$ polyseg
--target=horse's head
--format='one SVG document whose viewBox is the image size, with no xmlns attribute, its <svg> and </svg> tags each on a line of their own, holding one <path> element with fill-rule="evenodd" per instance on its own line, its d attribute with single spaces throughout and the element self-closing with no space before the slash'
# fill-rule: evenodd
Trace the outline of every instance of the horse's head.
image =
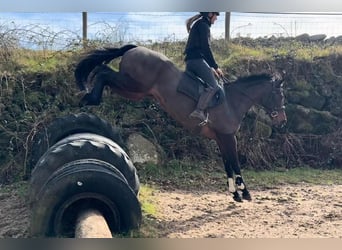
<svg viewBox="0 0 342 250">
<path fill-rule="evenodd" d="M 261 104 L 265 109 L 268 114 L 272 120 L 272 125 L 276 126 L 277 127 L 282 127 L 286 125 L 287 119 L 285 111 L 284 99 L 283 88 L 283 80 L 272 80 L 271 83 L 271 90 L 268 95 L 266 95 Z"/>
</svg>

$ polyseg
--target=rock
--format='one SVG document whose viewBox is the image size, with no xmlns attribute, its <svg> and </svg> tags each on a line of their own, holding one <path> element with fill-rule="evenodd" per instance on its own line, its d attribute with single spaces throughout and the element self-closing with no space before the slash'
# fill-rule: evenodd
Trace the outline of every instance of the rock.
<svg viewBox="0 0 342 250">
<path fill-rule="evenodd" d="M 324 40 L 327 36 L 324 34 L 316 34 L 318 35 L 313 35 L 309 37 L 309 40 L 312 42 L 319 42 Z"/>
<path fill-rule="evenodd" d="M 340 120 L 327 111 L 319 111 L 311 108 L 307 108 L 300 105 L 291 104 L 287 106 L 288 123 L 287 125 L 290 130 L 296 133 L 319 134 L 327 134 L 332 132 L 337 125 Z"/>
<path fill-rule="evenodd" d="M 342 44 L 342 35 L 341 35 L 337 37 L 336 36 L 335 40 L 337 43 Z"/>
<path fill-rule="evenodd" d="M 308 42 L 310 38 L 310 36 L 306 33 L 299 35 L 295 37 L 295 40 L 303 42 Z"/>
<path fill-rule="evenodd" d="M 268 125 L 262 122 L 258 121 L 257 121 L 255 125 L 255 136 L 261 138 L 269 138 L 271 136 L 272 132 L 272 128 Z"/>
<path fill-rule="evenodd" d="M 315 90 L 311 89 L 310 90 L 306 90 L 292 91 L 288 93 L 288 100 L 292 102 L 293 103 L 299 104 L 306 107 L 311 108 L 318 109 L 316 110 L 321 110 L 325 104 L 326 101 L 324 96 L 319 95 Z"/>
<path fill-rule="evenodd" d="M 336 39 L 333 35 L 332 37 L 329 37 L 329 38 L 325 40 L 325 44 L 330 46 L 335 44 L 336 43 Z"/>
<path fill-rule="evenodd" d="M 134 133 L 129 136 L 127 140 L 127 145 L 129 153 L 129 155 L 133 163 L 151 163 L 156 164 L 160 163 L 160 156 L 158 152 L 157 147 L 151 142 L 141 135 L 136 133 Z"/>
</svg>

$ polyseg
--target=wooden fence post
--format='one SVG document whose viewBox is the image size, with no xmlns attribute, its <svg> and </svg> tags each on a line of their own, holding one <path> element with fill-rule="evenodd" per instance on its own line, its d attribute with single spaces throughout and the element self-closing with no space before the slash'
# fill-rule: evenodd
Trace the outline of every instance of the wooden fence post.
<svg viewBox="0 0 342 250">
<path fill-rule="evenodd" d="M 82 12 L 82 25 L 83 33 L 82 35 L 83 47 L 86 47 L 87 43 L 87 12 Z"/>
<path fill-rule="evenodd" d="M 230 18 L 231 14 L 230 12 L 226 12 L 225 15 L 225 40 L 228 41 L 230 40 Z"/>
</svg>

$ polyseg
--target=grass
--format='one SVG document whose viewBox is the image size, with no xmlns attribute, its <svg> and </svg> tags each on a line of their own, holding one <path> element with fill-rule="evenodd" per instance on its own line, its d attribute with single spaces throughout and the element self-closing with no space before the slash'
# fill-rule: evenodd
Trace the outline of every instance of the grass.
<svg viewBox="0 0 342 250">
<path fill-rule="evenodd" d="M 195 165 L 190 163 L 183 163 L 179 161 L 173 161 L 165 166 L 157 166 L 152 164 L 148 164 L 138 170 L 142 183 L 147 183 L 152 186 L 177 188 L 187 190 L 198 189 L 225 188 L 226 177 L 223 168 L 221 168 L 221 164 L 215 163 L 207 163 L 203 162 Z M 327 170 L 323 169 L 315 169 L 308 167 L 298 167 L 290 169 L 276 168 L 272 170 L 260 170 L 256 171 L 250 169 L 242 170 L 244 178 L 249 186 L 253 188 L 264 188 L 278 185 L 291 184 L 295 185 L 304 183 L 322 185 L 342 185 L 342 169 L 331 169 Z"/>
<path fill-rule="evenodd" d="M 248 185 L 252 187 L 260 187 L 262 188 L 276 186 L 287 184 L 300 185 L 298 184 L 329 185 L 342 185 L 342 169 L 327 170 L 319 169 L 314 169 L 307 167 L 300 167 L 296 168 L 285 170 L 280 169 L 268 171 L 246 171 L 244 175 L 246 180 L 248 181 Z"/>
<path fill-rule="evenodd" d="M 151 187 L 148 185 L 142 185 L 142 187 L 140 189 L 139 196 L 139 200 L 143 201 L 142 202 L 141 204 L 142 210 L 145 214 L 153 215 L 157 215 L 157 210 L 155 206 L 154 205 L 154 201 L 153 197 L 154 195 L 155 189 Z"/>
<path fill-rule="evenodd" d="M 1 191 L 4 193 L 13 193 L 17 194 L 20 198 L 26 199 L 29 187 L 29 183 L 25 181 L 19 181 L 9 185 L 0 185 Z"/>
<path fill-rule="evenodd" d="M 212 186 L 212 183 L 216 183 L 223 180 L 225 175 L 223 169 L 217 167 L 215 163 L 209 162 L 202 162 L 190 163 L 187 159 L 186 161 L 172 160 L 165 165 L 159 166 L 152 164 L 147 164 L 143 166 L 140 166 L 140 170 L 138 169 L 140 179 L 142 183 L 147 183 L 152 186 L 158 186 L 165 189 L 171 188 L 175 188 L 187 190 L 194 189 L 204 189 L 208 188 L 208 185 Z"/>
<path fill-rule="evenodd" d="M 259 60 L 267 61 L 271 61 L 274 56 L 283 57 L 291 56 L 294 60 L 302 61 L 313 62 L 315 58 L 325 57 L 331 55 L 342 54 L 342 45 L 329 46 L 325 46 L 314 44 L 304 44 L 297 41 L 290 41 L 277 47 L 272 47 L 264 46 L 260 45 L 255 47 L 238 44 L 233 43 L 229 45 L 229 58 L 236 58 L 237 61 L 243 58 L 253 58 Z M 221 58 L 220 55 L 215 55 L 224 62 L 226 58 Z"/>
<path fill-rule="evenodd" d="M 55 72 L 58 68 L 68 64 L 68 60 L 73 56 L 72 52 L 66 51 L 51 51 L 47 50 L 41 51 L 36 51 L 25 49 L 18 49 L 13 57 L 15 61 L 23 72 L 28 73 L 40 73 L 44 72 L 47 73 L 51 73 Z"/>
<path fill-rule="evenodd" d="M 144 237 L 145 238 L 154 237 L 159 234 L 158 233 L 158 228 L 157 219 L 159 214 L 159 210 L 157 202 L 154 198 L 154 193 L 158 191 L 155 187 L 151 187 L 150 185 L 142 185 L 140 189 L 139 196 L 139 200 L 141 204 L 142 212 L 143 216 L 142 227 L 137 230 L 131 232 L 131 237 L 140 238 Z"/>
</svg>

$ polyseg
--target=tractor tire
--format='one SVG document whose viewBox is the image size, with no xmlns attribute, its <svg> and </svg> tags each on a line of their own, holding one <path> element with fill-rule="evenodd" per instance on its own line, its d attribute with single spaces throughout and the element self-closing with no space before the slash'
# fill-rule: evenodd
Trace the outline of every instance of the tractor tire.
<svg viewBox="0 0 342 250">
<path fill-rule="evenodd" d="M 84 159 L 98 159 L 109 163 L 121 172 L 134 192 L 138 195 L 140 184 L 136 169 L 126 152 L 117 144 L 111 140 L 103 136 L 89 133 L 82 133 L 68 136 L 49 148 L 45 154 L 40 159 L 32 171 L 30 182 L 30 189 L 29 196 L 31 200 L 53 172 L 58 171 L 56 170 L 69 162 Z"/>
<path fill-rule="evenodd" d="M 31 172 L 35 165 L 43 154 L 52 146 L 57 142 L 70 135 L 78 133 L 92 133 L 104 136 L 114 141 L 120 145 L 120 146 L 124 147 L 123 141 L 118 131 L 108 122 L 104 120 L 93 114 L 83 113 L 73 114 L 67 115 L 63 117 L 57 118 L 50 123 L 46 126 L 41 128 L 31 140 L 31 151 L 28 160 L 26 164 L 26 174 L 24 178 L 27 179 L 30 177 Z"/>
<path fill-rule="evenodd" d="M 79 213 L 85 209 L 96 209 L 104 216 L 112 233 L 122 233 L 140 227 L 142 217 L 141 208 L 137 197 L 124 178 L 120 171 L 110 164 L 99 160 L 91 159 L 83 159 L 67 163 L 57 170 L 51 175 L 36 195 L 36 198 L 32 206 L 30 233 L 30 237 L 74 237 L 74 228 Z"/>
</svg>

